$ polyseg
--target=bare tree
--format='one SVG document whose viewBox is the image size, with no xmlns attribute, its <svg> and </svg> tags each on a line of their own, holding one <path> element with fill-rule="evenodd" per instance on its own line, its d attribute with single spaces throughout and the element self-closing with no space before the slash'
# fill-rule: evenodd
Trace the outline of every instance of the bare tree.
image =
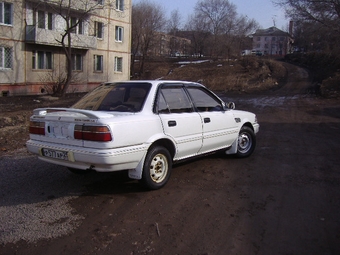
<svg viewBox="0 0 340 255">
<path fill-rule="evenodd" d="M 167 23 L 168 33 L 176 36 L 177 32 L 181 29 L 182 21 L 182 17 L 178 9 L 171 11 L 170 17 Z"/>
<path fill-rule="evenodd" d="M 231 25 L 230 23 L 229 29 L 226 33 L 225 35 L 226 37 L 224 41 L 224 47 L 227 51 L 227 55 L 230 56 L 232 51 L 233 52 L 237 52 L 238 53 L 245 49 L 252 47 L 252 42 L 249 38 L 249 35 L 255 32 L 259 27 L 259 25 L 257 21 L 253 19 L 250 19 L 246 16 L 241 16 L 237 17 Z"/>
<path fill-rule="evenodd" d="M 156 41 L 157 36 L 159 32 L 161 32 L 164 27 L 166 22 L 164 12 L 162 6 L 151 2 L 147 0 L 143 0 L 132 7 L 132 65 L 133 65 L 138 54 L 140 56 L 140 60 L 139 75 L 142 75 L 144 72 L 144 64 L 147 57 L 150 49 Z"/>
<path fill-rule="evenodd" d="M 202 57 L 207 49 L 207 42 L 211 36 L 211 34 L 209 31 L 208 24 L 201 19 L 198 14 L 195 14 L 190 16 L 185 27 L 185 28 L 188 32 L 190 36 L 192 48 L 192 53 L 198 57 Z"/>
<path fill-rule="evenodd" d="M 306 49 L 319 51 L 321 50 L 336 53 L 340 55 L 340 50 L 337 48 L 340 41 L 340 1 L 338 0 L 273 0 L 273 3 L 285 9 L 287 17 L 294 21 L 295 27 L 295 32 L 296 44 L 299 44 Z"/>
<path fill-rule="evenodd" d="M 220 40 L 221 39 L 220 35 L 225 34 L 232 30 L 234 22 L 237 16 L 236 7 L 235 5 L 229 2 L 229 0 L 200 0 L 195 7 L 195 12 L 198 18 L 205 22 L 209 30 L 214 37 L 214 43 L 215 47 L 214 48 L 215 54 L 218 54 L 219 49 L 215 48 L 221 45 Z"/>
<path fill-rule="evenodd" d="M 294 20 L 299 21 L 303 21 L 316 22 L 321 24 L 333 30 L 338 33 L 340 33 L 340 0 L 278 0 L 273 0 L 273 3 L 285 9 L 287 16 Z"/>
</svg>

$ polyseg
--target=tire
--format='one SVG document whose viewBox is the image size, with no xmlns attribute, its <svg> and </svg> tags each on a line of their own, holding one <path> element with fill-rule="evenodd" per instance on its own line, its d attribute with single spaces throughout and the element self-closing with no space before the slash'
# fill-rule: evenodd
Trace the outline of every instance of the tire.
<svg viewBox="0 0 340 255">
<path fill-rule="evenodd" d="M 163 147 L 159 146 L 154 146 L 156 147 L 151 148 L 146 157 L 143 168 L 142 178 L 141 183 L 147 188 L 151 190 L 156 190 L 162 188 L 168 181 L 170 177 L 172 168 L 172 159 L 168 150 Z"/>
<path fill-rule="evenodd" d="M 250 156 L 253 152 L 256 146 L 256 137 L 253 131 L 250 127 L 244 126 L 243 126 L 240 131 L 238 136 L 238 140 L 237 151 L 236 156 L 240 158 L 244 158 Z"/>
</svg>

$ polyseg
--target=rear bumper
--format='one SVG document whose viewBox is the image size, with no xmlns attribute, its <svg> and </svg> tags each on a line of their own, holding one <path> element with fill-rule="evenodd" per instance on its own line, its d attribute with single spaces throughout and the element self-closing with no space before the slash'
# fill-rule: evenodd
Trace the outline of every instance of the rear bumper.
<svg viewBox="0 0 340 255">
<path fill-rule="evenodd" d="M 106 149 L 102 150 L 98 149 L 70 146 L 54 144 L 32 140 L 28 140 L 26 144 L 28 151 L 37 155 L 39 159 L 51 163 L 68 167 L 85 170 L 89 169 L 101 172 L 108 172 L 132 169 L 136 168 L 138 164 L 143 158 L 147 150 L 147 146 L 143 145 L 139 145 L 121 148 L 111 149 Z M 53 158 L 44 156 L 42 152 L 42 148 L 58 151 L 67 152 L 68 158 L 67 160 Z"/>
</svg>

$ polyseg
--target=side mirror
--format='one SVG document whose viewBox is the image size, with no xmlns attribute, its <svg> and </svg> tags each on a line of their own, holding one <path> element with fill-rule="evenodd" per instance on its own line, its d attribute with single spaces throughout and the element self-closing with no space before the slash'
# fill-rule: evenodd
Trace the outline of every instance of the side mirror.
<svg viewBox="0 0 340 255">
<path fill-rule="evenodd" d="M 229 102 L 227 105 L 228 108 L 231 109 L 235 109 L 235 103 L 233 102 Z"/>
</svg>

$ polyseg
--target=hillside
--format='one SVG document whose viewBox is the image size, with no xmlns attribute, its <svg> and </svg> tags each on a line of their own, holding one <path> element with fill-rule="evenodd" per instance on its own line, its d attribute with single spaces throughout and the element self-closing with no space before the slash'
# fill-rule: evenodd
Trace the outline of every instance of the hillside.
<svg viewBox="0 0 340 255">
<path fill-rule="evenodd" d="M 137 76 L 139 66 L 139 62 L 135 62 L 135 72 L 134 79 L 154 79 L 175 80 L 198 81 L 214 91 L 228 92 L 231 91 L 245 93 L 273 89 L 284 83 L 287 75 L 287 71 L 281 62 L 270 59 L 253 57 L 249 56 L 240 59 L 211 61 L 213 60 L 199 60 L 191 61 L 187 59 L 178 60 L 174 59 L 170 60 L 156 60 L 148 61 L 145 65 L 145 74 L 141 77 Z"/>
</svg>

